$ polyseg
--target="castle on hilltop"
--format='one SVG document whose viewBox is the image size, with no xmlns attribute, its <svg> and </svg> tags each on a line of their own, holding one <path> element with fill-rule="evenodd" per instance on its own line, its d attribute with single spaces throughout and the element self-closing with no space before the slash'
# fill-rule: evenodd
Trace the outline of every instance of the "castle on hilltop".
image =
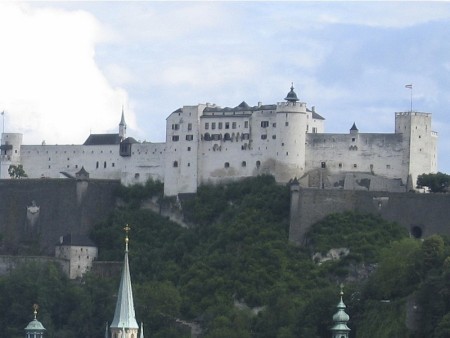
<svg viewBox="0 0 450 338">
<path fill-rule="evenodd" d="M 91 134 L 82 145 L 22 145 L 22 133 L 3 133 L 1 139 L 0 178 L 7 179 L 10 165 L 22 165 L 29 178 L 45 178 L 76 177 L 79 173 L 95 179 L 116 179 L 127 185 L 145 182 L 149 179 L 163 181 L 165 195 L 172 196 L 181 193 L 195 193 L 199 185 L 206 183 L 220 183 L 263 174 L 271 174 L 280 182 L 288 182 L 297 177 L 301 186 L 328 189 L 366 190 L 375 191 L 406 191 L 414 189 L 418 174 L 437 172 L 437 134 L 431 130 L 431 113 L 409 112 L 395 113 L 395 133 L 360 133 L 355 123 L 347 134 L 336 134 L 324 133 L 324 118 L 316 112 L 314 107 L 308 108 L 306 103 L 300 102 L 292 86 L 284 101 L 276 104 L 249 106 L 245 101 L 233 108 L 222 108 L 213 104 L 201 104 L 179 108 L 168 116 L 166 124 L 166 143 L 137 142 L 134 138 L 126 136 L 126 125 L 123 110 L 118 134 Z"/>
</svg>

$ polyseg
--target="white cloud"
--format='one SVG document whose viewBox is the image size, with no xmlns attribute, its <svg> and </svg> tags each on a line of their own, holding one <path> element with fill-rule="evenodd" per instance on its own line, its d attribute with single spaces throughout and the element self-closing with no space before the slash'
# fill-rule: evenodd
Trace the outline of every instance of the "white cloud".
<svg viewBox="0 0 450 338">
<path fill-rule="evenodd" d="M 0 55 L 0 73 L 2 77 L 0 84 L 0 109 L 6 110 L 6 132 L 25 132 L 24 141 L 28 143 L 40 143 L 44 138 L 47 143 L 73 143 L 82 142 L 87 136 L 90 129 L 94 132 L 104 132 L 111 129 L 115 129 L 119 121 L 122 104 L 127 104 L 127 94 L 123 89 L 111 87 L 95 63 L 95 46 L 103 37 L 100 25 L 92 15 L 83 11 L 68 11 L 46 8 L 33 8 L 24 3 L 0 3 L 0 45 L 3 51 Z M 129 121 L 134 120 L 131 111 Z"/>
</svg>

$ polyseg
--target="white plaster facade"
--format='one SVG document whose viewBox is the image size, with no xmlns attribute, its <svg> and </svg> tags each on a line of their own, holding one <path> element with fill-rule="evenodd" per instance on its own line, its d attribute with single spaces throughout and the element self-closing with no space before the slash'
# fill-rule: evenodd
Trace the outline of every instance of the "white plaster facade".
<svg viewBox="0 0 450 338">
<path fill-rule="evenodd" d="M 212 104 L 201 104 L 179 108 L 168 116 L 166 123 L 166 143 L 140 143 L 131 138 L 125 138 L 126 127 L 123 116 L 119 126 L 119 132 L 115 143 L 103 144 L 87 141 L 82 145 L 22 145 L 22 134 L 12 133 L 2 133 L 0 178 L 9 178 L 7 167 L 12 164 L 22 164 L 29 178 L 60 178 L 62 173 L 74 176 L 83 166 L 93 179 L 119 179 L 125 184 L 144 183 L 150 178 L 164 182 L 165 195 L 171 196 L 181 193 L 194 193 L 202 183 L 219 183 L 262 174 L 273 174 L 278 182 L 287 182 L 295 177 L 302 178 L 301 183 L 307 185 L 314 181 L 312 171 L 320 172 L 320 184 L 311 185 L 325 187 L 325 179 L 321 176 L 334 177 L 335 182 L 349 173 L 369 174 L 375 177 L 398 180 L 403 187 L 414 188 L 417 176 L 423 173 L 437 172 L 437 134 L 431 130 L 431 114 L 415 112 L 395 113 L 395 133 L 359 133 L 355 125 L 347 134 L 324 134 L 324 118 L 298 100 L 292 87 L 284 102 L 266 105 L 261 104 L 251 107 L 244 102 L 233 108 L 222 108 Z M 328 178 L 328 187 L 332 186 L 333 178 Z"/>
<path fill-rule="evenodd" d="M 80 238 L 81 236 L 67 235 L 63 237 L 62 236 L 59 244 L 55 248 L 55 257 L 60 259 L 69 260 L 69 268 L 68 275 L 70 279 L 81 278 L 92 266 L 93 262 L 98 256 L 98 248 L 94 245 L 87 242 L 87 240 L 82 241 L 74 240 Z"/>
</svg>

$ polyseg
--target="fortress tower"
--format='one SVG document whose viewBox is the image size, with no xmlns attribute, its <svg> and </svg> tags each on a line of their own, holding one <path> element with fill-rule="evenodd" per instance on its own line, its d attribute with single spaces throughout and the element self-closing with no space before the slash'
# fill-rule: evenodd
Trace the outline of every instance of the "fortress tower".
<svg viewBox="0 0 450 338">
<path fill-rule="evenodd" d="M 437 170 L 437 133 L 431 130 L 431 114 L 418 112 L 397 112 L 395 115 L 395 133 L 403 135 L 404 158 L 403 163 L 404 176 L 408 178 L 409 189 L 414 189 L 416 185 L 417 177 L 424 173 L 435 173 Z"/>
<path fill-rule="evenodd" d="M 305 143 L 307 124 L 307 116 L 306 103 L 300 102 L 292 84 L 290 91 L 285 98 L 286 101 L 278 103 L 276 109 L 276 119 L 277 133 L 276 152 L 275 156 L 276 160 L 275 176 L 277 181 L 282 182 L 286 182 L 295 177 L 301 177 L 305 171 Z"/>
<path fill-rule="evenodd" d="M 19 133 L 2 133 L 0 149 L 1 153 L 0 158 L 0 179 L 5 179 L 9 178 L 8 169 L 10 165 L 17 165 L 21 163 L 21 150 L 23 134 Z"/>
</svg>

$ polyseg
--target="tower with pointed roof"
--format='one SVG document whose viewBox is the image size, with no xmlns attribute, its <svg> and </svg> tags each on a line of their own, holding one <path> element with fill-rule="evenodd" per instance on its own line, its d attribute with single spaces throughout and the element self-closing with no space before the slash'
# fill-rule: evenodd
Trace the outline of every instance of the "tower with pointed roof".
<svg viewBox="0 0 450 338">
<path fill-rule="evenodd" d="M 275 164 L 276 162 L 275 173 L 276 179 L 279 181 L 287 182 L 294 177 L 302 177 L 305 171 L 306 152 L 304 146 L 306 142 L 306 136 L 308 121 L 308 115 L 305 102 L 300 102 L 292 84 L 290 90 L 285 98 L 285 102 L 278 102 L 276 108 L 276 143 Z"/>
<path fill-rule="evenodd" d="M 44 337 L 44 333 L 46 330 L 45 328 L 40 321 L 37 320 L 37 315 L 38 305 L 34 303 L 33 307 L 34 311 L 34 319 L 29 323 L 25 329 L 25 334 L 26 334 L 25 338 L 42 338 Z"/>
<path fill-rule="evenodd" d="M 349 338 L 350 328 L 346 325 L 350 318 L 348 314 L 345 311 L 346 306 L 343 301 L 343 286 L 341 285 L 340 297 L 340 301 L 337 306 L 338 311 L 334 314 L 333 319 L 334 324 L 331 329 L 332 333 L 332 338 Z"/>
<path fill-rule="evenodd" d="M 122 106 L 121 122 L 120 120 L 119 127 L 119 136 L 121 141 L 125 139 L 126 137 L 126 129 L 127 127 L 124 116 L 124 109 Z"/>
<path fill-rule="evenodd" d="M 126 231 L 125 244 L 125 249 L 124 262 L 120 284 L 118 292 L 114 317 L 110 326 L 111 334 L 111 338 L 138 338 L 138 333 L 139 327 L 136 321 L 130 273 L 128 257 L 128 245 L 129 241 L 128 234 L 130 228 L 128 225 L 123 229 Z"/>
</svg>

